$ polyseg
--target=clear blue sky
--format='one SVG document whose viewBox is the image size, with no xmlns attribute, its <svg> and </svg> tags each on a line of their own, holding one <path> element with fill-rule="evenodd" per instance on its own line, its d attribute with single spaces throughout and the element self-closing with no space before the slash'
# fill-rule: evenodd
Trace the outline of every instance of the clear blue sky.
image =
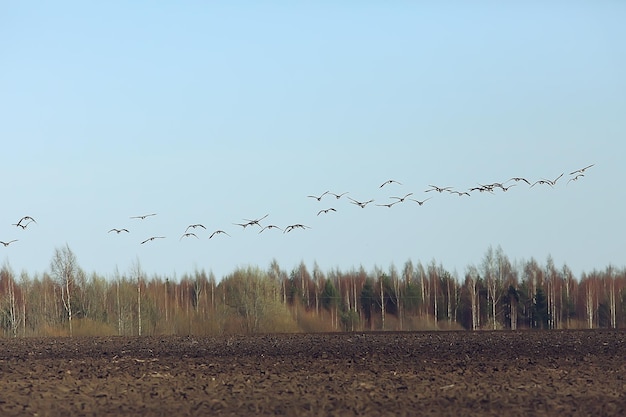
<svg viewBox="0 0 626 417">
<path fill-rule="evenodd" d="M 0 241 L 20 240 L 0 249 L 0 258 L 18 274 L 47 272 L 55 249 L 69 244 L 83 270 L 111 277 L 117 270 L 126 275 L 137 260 L 148 275 L 177 276 L 203 269 L 219 278 L 241 266 L 268 267 L 273 258 L 288 272 L 302 261 L 311 269 L 315 261 L 322 270 L 402 266 L 408 259 L 426 264 L 433 260 L 462 277 L 468 265 L 480 263 L 488 247 L 500 245 L 512 262 L 535 258 L 543 265 L 550 254 L 559 268 L 565 263 L 578 275 L 608 266 L 625 267 L 626 89 L 626 3 L 618 1 L 494 2 L 345 2 L 105 2 L 61 1 L 44 3 L 11 2 L 0 6 L 0 133 L 3 177 L 0 210 Z M 431 184 L 461 190 L 518 176 L 531 180 L 553 179 L 565 172 L 555 186 L 518 184 L 507 192 L 472 193 L 471 197 L 426 191 Z M 262 225 L 304 224 L 311 228 L 287 233 L 232 224 L 267 215 Z M 422 206 L 408 200 L 391 208 L 375 206 L 412 192 L 415 199 L 434 197 Z M 187 226 L 196 222 L 208 228 L 195 230 L 199 238 L 180 239 Z M 327 191 L 350 193 L 338 200 L 328 194 L 319 202 L 306 196 Z M 27 214 L 38 221 L 23 230 L 11 225 Z M 569 172 L 592 164 L 583 178 L 568 183 Z M 362 209 L 345 199 L 376 200 Z M 124 227 L 131 233 L 115 235 L 107 230 Z M 158 214 L 144 220 L 130 219 L 131 215 Z M 155 235 L 167 237 L 140 245 L 141 241 Z M 218 228 L 231 234 L 207 238 Z M 388 178 L 402 183 L 379 187 Z M 319 210 L 332 207 L 338 210 L 317 216 Z"/>
</svg>

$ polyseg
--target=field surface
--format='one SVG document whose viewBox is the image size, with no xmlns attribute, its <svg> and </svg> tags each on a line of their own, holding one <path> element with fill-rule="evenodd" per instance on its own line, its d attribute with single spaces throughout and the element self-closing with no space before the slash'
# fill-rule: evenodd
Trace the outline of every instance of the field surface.
<svg viewBox="0 0 626 417">
<path fill-rule="evenodd" d="M 626 415 L 626 331 L 505 331 L 499 332 L 446 332 L 311 334 L 207 337 L 91 338 L 33 338 L 0 340 L 0 416 L 91 416 L 286 415 L 301 416 L 462 415 L 525 416 L 532 415 L 589 416 Z"/>
</svg>

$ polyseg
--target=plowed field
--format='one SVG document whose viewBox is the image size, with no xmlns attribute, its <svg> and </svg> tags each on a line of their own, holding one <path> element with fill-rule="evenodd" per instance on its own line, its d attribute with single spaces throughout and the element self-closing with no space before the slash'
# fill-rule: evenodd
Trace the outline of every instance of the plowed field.
<svg viewBox="0 0 626 417">
<path fill-rule="evenodd" d="M 547 415 L 626 415 L 626 331 L 503 331 L 499 332 L 452 332 L 301 334 L 222 337 L 54 338 L 0 339 L 0 416 L 142 416 L 273 415 L 318 416 L 444 415 L 455 416 L 482 415 L 512 416 Z"/>
</svg>

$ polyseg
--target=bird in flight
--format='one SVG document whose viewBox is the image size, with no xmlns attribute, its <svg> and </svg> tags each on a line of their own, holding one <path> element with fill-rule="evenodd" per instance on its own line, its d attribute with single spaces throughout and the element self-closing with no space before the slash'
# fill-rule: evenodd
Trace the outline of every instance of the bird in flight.
<svg viewBox="0 0 626 417">
<path fill-rule="evenodd" d="M 222 230 L 217 230 L 213 232 L 209 237 L 210 240 L 213 236 L 214 236 L 218 234 L 227 234 L 225 235 L 230 236 L 229 234 Z"/>
<path fill-rule="evenodd" d="M 185 230 L 186 233 L 190 228 L 193 229 L 198 228 L 198 227 L 202 228 L 206 230 L 206 227 L 204 225 L 200 224 L 191 224 L 193 225 L 189 225 Z"/>
<path fill-rule="evenodd" d="M 408 199 L 412 201 L 413 201 L 417 203 L 421 206 L 428 200 L 432 198 L 433 197 L 429 197 L 424 200 L 420 201 L 416 199 Z"/>
<path fill-rule="evenodd" d="M 573 175 L 578 173 L 582 173 L 589 168 L 593 167 L 596 164 L 592 164 L 585 167 L 571 172 L 569 175 Z"/>
<path fill-rule="evenodd" d="M 447 191 L 451 194 L 456 194 L 461 197 L 461 196 L 465 195 L 470 196 L 469 192 L 463 192 L 455 190 L 449 190 Z"/>
<path fill-rule="evenodd" d="M 306 196 L 310 198 L 314 198 L 318 201 L 320 201 L 324 195 L 331 193 L 329 191 L 325 191 L 325 192 L 318 196 L 312 195 L 311 195 Z"/>
<path fill-rule="evenodd" d="M 282 231 L 283 229 L 275 225 L 268 225 L 264 227 L 258 232 L 260 234 L 262 232 L 266 229 L 277 229 Z"/>
<path fill-rule="evenodd" d="M 197 238 L 198 239 L 197 235 L 194 233 L 190 232 L 188 233 L 184 233 L 179 240 L 181 240 L 186 237 L 190 237 L 192 236 Z"/>
<path fill-rule="evenodd" d="M 162 239 L 166 237 L 162 236 L 154 236 L 152 237 L 151 237 L 141 242 L 141 244 L 143 244 L 149 241 L 152 241 L 156 239 Z"/>
<path fill-rule="evenodd" d="M 371 199 L 369 200 L 364 202 L 360 202 L 349 197 L 348 198 L 351 202 L 351 203 L 359 206 L 362 208 L 363 208 L 368 204 L 373 202 L 374 200 L 375 199 Z"/>
<path fill-rule="evenodd" d="M 156 214 L 157 213 L 153 213 L 149 214 L 137 216 L 129 217 L 132 219 L 142 219 L 142 220 L 146 218 L 151 216 L 155 216 Z"/>
<path fill-rule="evenodd" d="M 389 198 L 397 199 L 399 203 L 400 202 L 404 202 L 405 199 L 410 196 L 414 194 L 413 193 L 409 193 L 402 197 L 392 196 Z"/>
<path fill-rule="evenodd" d="M 336 197 L 336 199 L 340 199 L 343 195 L 348 194 L 348 192 L 344 192 L 340 194 L 336 194 L 336 193 L 329 192 L 328 194 L 332 195 Z"/>
<path fill-rule="evenodd" d="M 4 245 L 6 247 L 10 245 L 12 243 L 18 241 L 16 238 L 15 240 L 7 241 L 9 242 L 0 241 L 0 244 Z"/>
<path fill-rule="evenodd" d="M 112 232 L 116 232 L 118 234 L 122 232 L 130 233 L 129 232 L 127 229 L 124 228 L 120 229 L 114 228 L 110 230 L 109 229 L 108 233 Z"/>
<path fill-rule="evenodd" d="M 247 226 L 254 225 L 258 225 L 260 228 L 261 226 L 259 222 L 267 217 L 268 217 L 269 214 L 266 214 L 266 215 L 258 219 L 253 220 L 247 219 L 242 219 L 246 221 L 244 228 Z M 242 225 L 243 227 L 243 224 L 236 224 L 238 225 Z"/>
<path fill-rule="evenodd" d="M 507 187 L 503 186 L 500 187 L 503 191 L 504 192 L 508 191 L 510 188 L 515 186 L 518 184 L 513 184 Z"/>
<path fill-rule="evenodd" d="M 517 182 L 521 181 L 525 182 L 529 185 L 531 185 L 531 184 L 527 179 L 520 177 L 514 177 L 510 179 L 506 182 L 513 181 Z"/>
<path fill-rule="evenodd" d="M 317 214 L 318 216 L 322 213 L 326 214 L 327 213 L 331 211 L 334 212 L 336 212 L 336 209 L 332 208 L 327 208 L 329 209 L 324 209 L 320 210 Z"/>
<path fill-rule="evenodd" d="M 558 180 L 565 174 L 563 173 L 561 174 L 557 177 L 557 178 L 550 182 L 552 182 L 552 185 L 555 185 Z"/>
<path fill-rule="evenodd" d="M 537 181 L 531 185 L 531 187 L 535 185 L 536 184 L 541 184 L 539 185 L 547 184 L 551 186 L 554 186 L 556 183 L 564 174 L 562 173 L 554 180 L 542 179 Z"/>
<path fill-rule="evenodd" d="M 24 226 L 20 223 L 22 223 L 22 221 L 28 221 L 28 223 L 26 223 L 26 225 L 33 222 L 36 223 L 35 219 L 30 216 L 24 216 L 17 222 L 18 223 L 13 225 L 15 225 Z M 24 227 L 25 229 L 25 224 Z"/>
<path fill-rule="evenodd" d="M 576 181 L 580 178 L 585 176 L 584 174 L 581 173 L 577 174 L 577 175 L 573 177 L 568 180 L 567 184 L 572 181 Z"/>
<path fill-rule="evenodd" d="M 309 226 L 306 226 L 302 224 L 295 224 L 287 226 L 283 232 L 283 233 L 287 233 L 294 229 L 299 228 L 303 229 L 310 228 Z"/>
<path fill-rule="evenodd" d="M 393 201 L 395 202 L 384 204 L 375 204 L 378 206 L 386 207 L 390 208 L 394 205 L 399 203 L 401 201 Z"/>
<path fill-rule="evenodd" d="M 452 189 L 452 187 L 440 187 L 433 185 L 428 185 L 433 188 L 430 189 L 425 191 L 426 192 L 436 191 L 440 193 L 441 193 L 444 191 L 448 191 Z"/>
<path fill-rule="evenodd" d="M 542 179 L 535 182 L 530 186 L 531 188 L 535 185 L 537 184 L 544 185 L 548 185 L 553 186 L 553 185 L 552 181 L 543 179 Z"/>
<path fill-rule="evenodd" d="M 401 183 L 395 180 L 391 179 L 390 179 L 381 184 L 379 187 L 380 188 L 384 187 L 386 185 L 394 183 L 401 185 L 402 185 Z"/>
</svg>

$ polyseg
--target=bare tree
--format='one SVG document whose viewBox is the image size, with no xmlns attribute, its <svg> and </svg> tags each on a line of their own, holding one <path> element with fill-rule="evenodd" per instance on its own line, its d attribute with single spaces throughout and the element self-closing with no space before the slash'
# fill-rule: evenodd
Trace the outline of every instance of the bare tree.
<svg viewBox="0 0 626 417">
<path fill-rule="evenodd" d="M 69 329 L 70 337 L 73 333 L 72 320 L 73 315 L 72 302 L 72 295 L 75 282 L 75 276 L 79 268 L 76 257 L 67 244 L 62 249 L 56 248 L 50 267 L 52 275 L 61 288 L 61 299 L 65 310 L 68 315 Z"/>
<path fill-rule="evenodd" d="M 478 330 L 480 323 L 479 323 L 478 300 L 478 282 L 479 278 L 478 269 L 473 265 L 468 267 L 466 274 L 466 286 L 469 292 L 470 304 L 472 320 L 472 330 Z"/>
<path fill-rule="evenodd" d="M 5 294 L 2 301 L 3 324 L 10 333 L 12 337 L 17 337 L 18 330 L 22 319 L 20 316 L 19 306 L 17 304 L 16 288 L 14 276 L 8 264 L 5 264 L 0 271 L 0 283 L 5 291 Z"/>
<path fill-rule="evenodd" d="M 131 266 L 131 277 L 136 281 L 137 285 L 137 305 L 138 335 L 142 337 L 142 287 L 144 279 L 139 259 L 136 259 Z"/>
</svg>

